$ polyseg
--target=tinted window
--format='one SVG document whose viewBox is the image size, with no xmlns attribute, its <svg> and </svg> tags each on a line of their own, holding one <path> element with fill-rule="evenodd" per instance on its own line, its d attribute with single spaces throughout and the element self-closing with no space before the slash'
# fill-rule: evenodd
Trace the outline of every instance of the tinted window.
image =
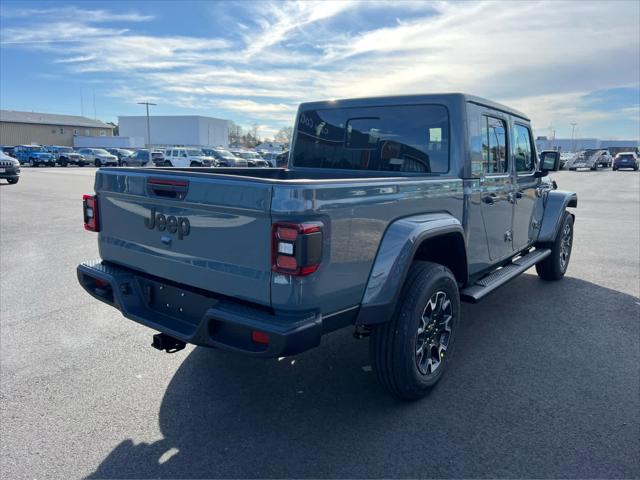
<svg viewBox="0 0 640 480">
<path fill-rule="evenodd" d="M 492 117 L 483 116 L 482 145 L 483 172 L 488 174 L 499 173 L 503 173 L 507 172 L 506 146 L 506 124 L 503 120 Z"/>
<path fill-rule="evenodd" d="M 296 139 L 293 154 L 293 165 L 300 167 L 432 173 L 444 173 L 448 171 L 449 161 L 449 138 L 448 115 L 446 108 L 438 105 L 412 105 L 408 106 L 398 106 L 311 110 L 301 112 L 296 130 Z"/>
<path fill-rule="evenodd" d="M 513 153 L 517 172 L 532 172 L 535 168 L 535 163 L 529 130 L 526 126 L 515 124 L 513 131 Z"/>
</svg>

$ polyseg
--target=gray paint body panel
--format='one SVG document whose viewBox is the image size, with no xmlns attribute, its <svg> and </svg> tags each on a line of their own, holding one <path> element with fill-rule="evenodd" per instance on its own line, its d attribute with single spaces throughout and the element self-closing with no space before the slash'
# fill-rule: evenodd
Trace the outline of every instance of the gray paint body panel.
<svg viewBox="0 0 640 480">
<path fill-rule="evenodd" d="M 542 222 L 539 235 L 537 239 L 538 242 L 551 242 L 555 239 L 561 223 L 564 212 L 567 207 L 577 207 L 577 194 L 574 192 L 554 190 L 556 191 L 548 191 L 545 201 L 544 213 L 542 218 Z"/>
<path fill-rule="evenodd" d="M 100 220 L 103 228 L 99 235 L 100 256 L 106 261 L 161 278 L 267 307 L 277 316 L 286 313 L 305 319 L 306 311 L 321 319 L 348 310 L 362 306 L 357 322 L 372 323 L 368 315 L 393 308 L 416 250 L 422 241 L 444 233 L 461 235 L 466 253 L 467 279 L 472 280 L 510 260 L 513 256 L 537 243 L 554 237 L 561 211 L 575 201 L 575 194 L 550 191 L 536 175 L 517 176 L 511 161 L 506 175 L 500 178 L 474 173 L 481 115 L 493 112 L 505 120 L 509 133 L 514 121 L 528 125 L 528 120 L 519 111 L 463 94 L 443 94 L 348 100 L 302 104 L 299 111 L 310 108 L 342 108 L 383 105 L 438 104 L 448 108 L 450 127 L 450 166 L 448 174 L 423 174 L 392 172 L 374 172 L 304 168 L 278 169 L 102 169 L 97 172 L 95 188 L 98 195 Z M 320 221 L 323 226 L 323 254 L 320 269 L 305 278 L 271 272 L 271 225 L 278 221 L 291 222 Z M 190 235 L 182 239 L 145 227 L 144 220 L 153 208 L 163 214 L 188 218 L 191 224 Z M 146 181 L 151 177 L 188 182 L 188 190 L 182 200 L 158 197 L 150 194 Z M 488 207 L 482 200 L 493 193 L 499 200 L 499 208 Z"/>
</svg>

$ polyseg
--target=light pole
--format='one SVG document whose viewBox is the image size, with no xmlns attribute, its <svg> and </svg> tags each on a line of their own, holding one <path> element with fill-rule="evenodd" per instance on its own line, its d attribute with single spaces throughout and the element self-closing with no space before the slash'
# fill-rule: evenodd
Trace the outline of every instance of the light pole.
<svg viewBox="0 0 640 480">
<path fill-rule="evenodd" d="M 574 138 L 575 128 L 577 124 L 577 123 L 573 122 L 575 123 L 571 123 L 572 127 L 572 134 L 571 138 L 572 142 L 572 151 L 576 152 L 575 151 L 575 142 Z"/>
<path fill-rule="evenodd" d="M 155 106 L 158 104 L 147 102 L 138 102 L 138 104 L 147 106 L 146 107 L 147 128 L 147 132 L 148 136 L 147 135 L 148 143 L 148 148 L 151 149 L 150 125 L 149 114 L 149 106 Z"/>
</svg>

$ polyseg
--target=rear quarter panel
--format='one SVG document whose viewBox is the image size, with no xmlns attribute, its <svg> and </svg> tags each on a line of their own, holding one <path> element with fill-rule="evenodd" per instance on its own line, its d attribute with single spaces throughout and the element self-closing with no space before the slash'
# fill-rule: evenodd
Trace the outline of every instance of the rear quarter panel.
<svg viewBox="0 0 640 480">
<path fill-rule="evenodd" d="M 361 302 L 370 272 L 384 233 L 393 220 L 422 213 L 439 212 L 447 213 L 462 220 L 464 192 L 462 179 L 447 177 L 436 177 L 427 179 L 423 178 L 403 178 L 328 184 L 292 185 L 279 185 L 274 188 L 271 210 L 273 221 L 300 221 L 315 220 L 324 223 L 323 261 L 318 271 L 307 277 L 292 277 L 288 275 L 273 274 L 271 288 L 273 309 L 302 310 L 313 310 L 318 308 L 325 316 L 357 305 Z"/>
</svg>

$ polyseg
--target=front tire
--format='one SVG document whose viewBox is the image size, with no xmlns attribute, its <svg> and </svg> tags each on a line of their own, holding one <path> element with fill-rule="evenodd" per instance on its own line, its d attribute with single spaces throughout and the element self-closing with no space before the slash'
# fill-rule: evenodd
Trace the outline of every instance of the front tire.
<svg viewBox="0 0 640 480">
<path fill-rule="evenodd" d="M 370 341 L 370 356 L 373 369 L 382 385 L 395 396 L 407 400 L 417 399 L 427 394 L 442 377 L 451 356 L 459 323 L 460 311 L 459 293 L 456 279 L 448 268 L 432 262 L 415 261 L 412 265 L 402 290 L 397 310 L 392 318 L 385 323 L 373 326 Z"/>
<path fill-rule="evenodd" d="M 95 159 L 94 162 L 94 166 L 98 168 L 102 167 L 101 166 L 101 161 L 97 159 Z"/>
<path fill-rule="evenodd" d="M 12 184 L 17 184 L 19 180 L 19 178 L 11 178 L 6 180 L 9 182 L 7 183 Z"/>
<path fill-rule="evenodd" d="M 573 226 L 574 222 L 573 217 L 569 212 L 565 211 L 559 231 L 553 243 L 547 245 L 547 248 L 551 248 L 551 254 L 542 261 L 536 264 L 536 272 L 541 279 L 549 281 L 556 281 L 562 279 L 566 272 L 571 256 L 573 241 Z"/>
</svg>

